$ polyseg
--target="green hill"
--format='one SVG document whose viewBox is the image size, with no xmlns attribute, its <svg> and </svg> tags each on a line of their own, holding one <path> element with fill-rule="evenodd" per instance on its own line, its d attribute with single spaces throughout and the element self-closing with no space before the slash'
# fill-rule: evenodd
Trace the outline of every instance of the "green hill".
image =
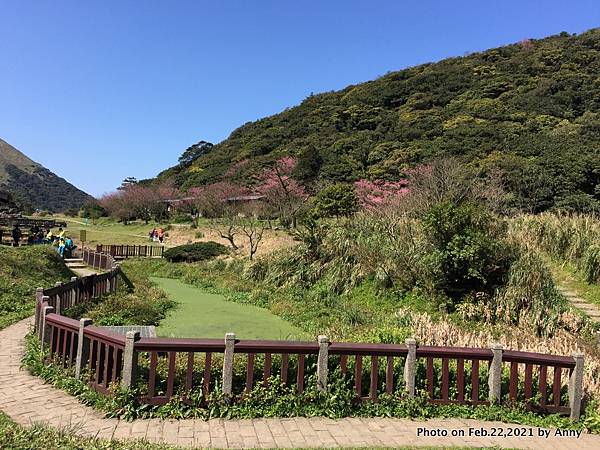
<svg viewBox="0 0 600 450">
<path fill-rule="evenodd" d="M 240 126 L 224 141 L 203 151 L 192 163 L 180 164 L 160 174 L 158 179 L 173 178 L 185 188 L 229 177 L 247 182 L 262 167 L 289 153 L 300 158 L 296 176 L 303 181 L 352 181 L 363 178 L 376 179 L 399 179 L 406 168 L 445 156 L 459 156 L 485 171 L 500 169 L 504 175 L 505 184 L 514 194 L 514 205 L 536 212 L 557 204 L 583 209 L 595 205 L 600 196 L 600 28 L 576 36 L 565 33 L 539 40 L 530 40 L 461 57 L 451 58 L 390 73 L 372 81 L 350 86 L 340 91 L 310 96 L 298 105 L 273 116 Z"/>
<path fill-rule="evenodd" d="M 68 281 L 73 274 L 66 267 L 63 261 L 55 250 L 49 246 L 32 246 L 16 248 L 0 246 L 0 292 L 0 329 L 33 314 L 35 305 L 35 291 L 37 287 L 50 288 L 56 281 Z"/>
<path fill-rule="evenodd" d="M 5 190 L 13 194 L 20 204 L 28 205 L 33 208 L 54 211 L 63 211 L 74 208 L 79 208 L 90 196 L 56 175 L 39 164 L 33 161 L 21 152 L 0 138 L 0 190 Z"/>
</svg>

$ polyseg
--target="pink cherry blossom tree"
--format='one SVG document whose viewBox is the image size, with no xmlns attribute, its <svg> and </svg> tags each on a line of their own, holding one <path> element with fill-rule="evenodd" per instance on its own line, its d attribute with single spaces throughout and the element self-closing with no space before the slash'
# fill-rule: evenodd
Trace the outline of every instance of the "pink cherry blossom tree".
<svg viewBox="0 0 600 450">
<path fill-rule="evenodd" d="M 354 182 L 355 191 L 361 206 L 366 209 L 374 209 L 382 206 L 386 206 L 407 195 L 409 192 L 408 184 L 405 180 L 394 182 L 379 180 L 371 181 L 363 179 Z"/>
<path fill-rule="evenodd" d="M 268 208 L 269 212 L 283 221 L 289 223 L 295 228 L 298 210 L 302 206 L 309 196 L 304 187 L 291 176 L 294 169 L 297 163 L 296 159 L 291 157 L 283 157 L 276 161 L 274 166 L 263 171 L 258 179 L 259 183 L 255 191 L 264 197 L 264 201 Z"/>
</svg>

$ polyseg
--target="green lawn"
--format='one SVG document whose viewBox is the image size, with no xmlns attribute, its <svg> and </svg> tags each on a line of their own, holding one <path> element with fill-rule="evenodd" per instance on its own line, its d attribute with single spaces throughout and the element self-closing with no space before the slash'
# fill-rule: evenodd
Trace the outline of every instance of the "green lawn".
<svg viewBox="0 0 600 450">
<path fill-rule="evenodd" d="M 73 274 L 64 264 L 55 249 L 45 245 L 16 247 L 0 246 L 0 329 L 29 316 L 34 313 L 35 299 L 35 291 L 37 287 L 49 288 L 54 285 L 56 281 L 68 281 Z"/>
<path fill-rule="evenodd" d="M 228 332 L 234 332 L 239 339 L 307 339 L 306 335 L 300 330 L 281 318 L 272 314 L 268 310 L 254 306 L 227 301 L 222 295 L 209 293 L 186 284 L 178 280 L 162 278 L 151 278 L 155 283 L 169 295 L 172 300 L 178 302 L 178 306 L 166 316 L 157 329 L 158 336 L 221 338 Z"/>
<path fill-rule="evenodd" d="M 94 221 L 76 217 L 54 216 L 50 218 L 67 222 L 66 234 L 78 241 L 80 230 L 87 230 L 87 239 L 86 243 L 89 245 L 95 245 L 99 243 L 110 244 L 124 244 L 137 245 L 152 244 L 148 238 L 148 234 L 152 228 L 161 226 L 165 228 L 166 224 L 159 224 L 152 222 L 146 224 L 142 221 L 135 221 L 125 225 L 113 219 L 107 218 L 101 218 Z"/>
</svg>

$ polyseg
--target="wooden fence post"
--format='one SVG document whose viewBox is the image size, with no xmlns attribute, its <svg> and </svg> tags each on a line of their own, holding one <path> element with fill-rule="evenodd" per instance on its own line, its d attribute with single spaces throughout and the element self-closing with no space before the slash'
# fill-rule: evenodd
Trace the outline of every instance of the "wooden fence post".
<svg viewBox="0 0 600 450">
<path fill-rule="evenodd" d="M 236 337 L 235 333 L 226 333 L 225 338 L 225 346 L 223 364 L 223 393 L 227 402 L 230 400 L 232 395 L 233 373 L 233 369 L 234 349 Z"/>
<path fill-rule="evenodd" d="M 56 301 L 55 305 L 56 313 L 59 314 L 61 313 L 62 294 L 56 294 Z M 59 287 L 63 284 L 59 281 L 58 280 L 55 284 L 55 287 Z"/>
<path fill-rule="evenodd" d="M 36 292 L 35 296 L 36 296 L 35 318 L 34 320 L 35 330 L 39 338 L 40 334 L 40 330 L 41 328 L 40 323 L 41 311 L 41 307 L 43 296 L 43 288 L 39 287 L 37 289 L 36 287 Z"/>
<path fill-rule="evenodd" d="M 488 378 L 489 392 L 489 400 L 491 404 L 500 402 L 501 400 L 502 367 L 502 360 L 503 348 L 498 342 L 492 345 L 491 349 L 493 353 L 493 358 L 490 366 Z"/>
<path fill-rule="evenodd" d="M 583 380 L 584 358 L 584 353 L 572 353 L 576 363 L 575 367 L 572 371 L 570 376 L 568 393 L 570 409 L 570 419 L 574 421 L 578 421 L 580 416 L 581 408 L 581 402 L 583 394 Z"/>
<path fill-rule="evenodd" d="M 140 339 L 140 331 L 128 331 L 126 334 L 126 339 L 125 348 L 123 354 L 124 362 L 123 360 L 122 381 L 122 385 L 126 388 L 131 388 L 135 381 L 138 358 L 137 352 L 135 349 L 135 342 Z"/>
<path fill-rule="evenodd" d="M 319 350 L 317 364 L 317 380 L 318 390 L 323 391 L 327 391 L 328 379 L 328 349 L 330 341 L 328 337 L 324 335 L 319 335 L 318 338 Z"/>
<path fill-rule="evenodd" d="M 70 291 L 70 295 L 69 306 L 74 306 L 76 303 L 76 290 L 74 286 Z M 77 281 L 77 277 L 75 276 L 73 277 L 71 277 L 71 282 L 75 282 Z"/>
<path fill-rule="evenodd" d="M 404 372 L 405 389 L 409 397 L 414 397 L 415 395 L 416 362 L 416 340 L 413 338 L 407 338 L 405 342 L 408 351 L 405 363 Z"/>
<path fill-rule="evenodd" d="M 40 348 L 42 355 L 46 344 L 49 343 L 50 337 L 50 333 L 49 326 L 47 326 L 46 319 L 47 315 L 53 312 L 54 308 L 50 306 L 45 306 L 42 310 L 42 326 L 40 344 Z"/>
<path fill-rule="evenodd" d="M 79 325 L 78 342 L 77 349 L 75 374 L 76 378 L 80 378 L 85 362 L 89 356 L 89 340 L 85 341 L 85 327 L 86 327 L 92 324 L 92 319 L 86 318 L 82 318 Z"/>
</svg>

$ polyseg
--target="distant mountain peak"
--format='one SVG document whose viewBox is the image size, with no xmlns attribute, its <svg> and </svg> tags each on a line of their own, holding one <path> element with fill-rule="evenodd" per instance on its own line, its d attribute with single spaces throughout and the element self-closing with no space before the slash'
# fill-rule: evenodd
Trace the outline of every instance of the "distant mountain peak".
<svg viewBox="0 0 600 450">
<path fill-rule="evenodd" d="M 11 193 L 20 200 L 30 204 L 33 208 L 52 211 L 62 211 L 74 208 L 78 208 L 87 200 L 91 198 L 88 194 L 79 189 L 33 160 L 0 138 L 0 188 Z"/>
</svg>

